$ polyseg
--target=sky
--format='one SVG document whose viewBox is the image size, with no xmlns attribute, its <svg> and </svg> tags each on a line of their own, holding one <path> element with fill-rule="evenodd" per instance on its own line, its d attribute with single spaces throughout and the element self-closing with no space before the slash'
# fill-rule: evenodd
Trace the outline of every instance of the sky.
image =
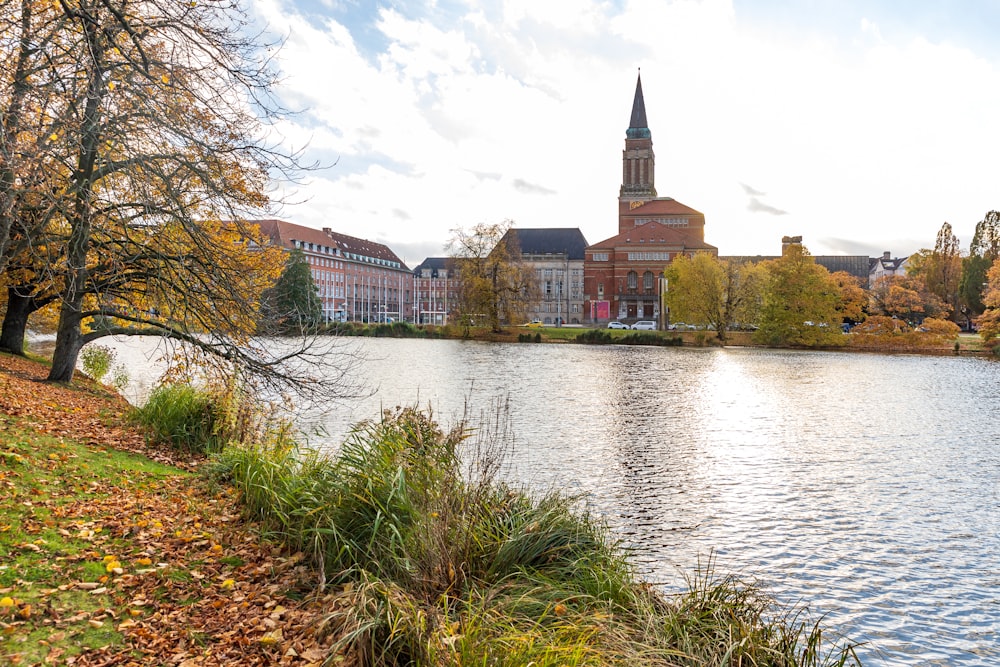
<svg viewBox="0 0 1000 667">
<path fill-rule="evenodd" d="M 656 189 L 706 216 L 705 239 L 724 255 L 779 255 L 782 235 L 800 235 L 812 255 L 904 255 L 932 246 L 944 221 L 950 223 L 965 250 L 986 211 L 1000 209 L 1000 43 L 991 32 L 1000 22 L 1000 0 L 595 0 L 427 0 L 247 0 L 253 17 L 285 42 L 275 56 L 282 80 L 275 92 L 286 106 L 297 111 L 277 128 L 284 145 L 322 164 L 296 184 L 275 184 L 274 196 L 287 202 L 277 213 L 283 220 L 385 243 L 412 268 L 429 256 L 443 256 L 454 229 L 511 219 L 517 227 L 579 227 L 590 244 L 616 235 L 622 153 L 639 71 L 656 160 Z"/>
</svg>

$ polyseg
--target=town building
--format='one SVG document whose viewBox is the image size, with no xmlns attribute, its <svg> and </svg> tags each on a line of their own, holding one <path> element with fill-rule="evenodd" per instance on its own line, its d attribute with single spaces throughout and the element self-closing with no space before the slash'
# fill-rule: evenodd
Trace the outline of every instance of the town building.
<svg viewBox="0 0 1000 667">
<path fill-rule="evenodd" d="M 885 251 L 881 257 L 877 258 L 870 258 L 868 281 L 868 286 L 873 287 L 883 280 L 895 276 L 905 276 L 907 264 L 909 257 L 897 258 L 892 258 L 890 251 Z"/>
<path fill-rule="evenodd" d="M 629 127 L 626 132 L 622 177 L 618 205 L 618 234 L 586 248 L 584 263 L 584 288 L 585 318 L 589 323 L 602 323 L 611 320 L 655 319 L 663 326 L 666 322 L 666 313 L 662 311 L 664 285 L 662 277 L 664 268 L 679 255 L 694 256 L 698 251 L 718 255 L 718 249 L 704 241 L 705 215 L 671 197 L 658 197 L 655 185 L 655 161 L 651 133 L 647 121 L 640 76 L 638 76 Z"/>
<path fill-rule="evenodd" d="M 314 281 L 318 289 L 324 321 L 351 321 L 374 322 L 413 319 L 413 274 L 394 252 L 383 244 L 334 232 L 329 228 L 319 230 L 275 219 L 253 221 L 273 243 L 289 250 L 300 249 L 311 267 Z"/>
<path fill-rule="evenodd" d="M 812 255 L 815 263 L 825 268 L 831 273 L 843 271 L 856 278 L 861 287 L 866 288 L 870 286 L 870 267 L 874 260 L 866 255 Z M 778 256 L 768 256 L 756 255 L 754 256 L 723 256 L 719 259 L 740 263 L 748 262 L 755 263 L 781 258 Z M 782 241 L 782 255 L 789 245 L 802 245 L 803 236 L 783 236 Z"/>
<path fill-rule="evenodd" d="M 532 306 L 528 313 L 528 320 L 539 320 L 547 325 L 580 324 L 584 316 L 585 305 L 584 296 L 584 259 L 587 242 L 579 228 L 510 228 L 505 236 L 512 236 L 521 253 L 522 260 L 534 270 L 538 281 L 540 300 Z"/>
<path fill-rule="evenodd" d="M 414 292 L 414 323 L 441 325 L 447 324 L 457 301 L 457 280 L 454 268 L 454 260 L 449 257 L 428 257 L 413 270 Z"/>
</svg>

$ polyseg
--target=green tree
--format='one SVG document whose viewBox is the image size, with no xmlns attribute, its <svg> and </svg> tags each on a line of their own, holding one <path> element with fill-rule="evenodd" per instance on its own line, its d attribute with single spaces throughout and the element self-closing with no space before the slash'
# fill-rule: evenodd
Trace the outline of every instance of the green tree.
<svg viewBox="0 0 1000 667">
<path fill-rule="evenodd" d="M 730 326 L 738 323 L 755 325 L 760 306 L 761 272 L 757 265 L 747 263 L 743 264 L 719 259 L 710 253 L 700 252 L 691 257 L 680 255 L 667 267 L 664 273 L 668 281 L 667 301 L 672 319 L 714 327 L 719 342 L 725 344 Z"/>
<path fill-rule="evenodd" d="M 841 303 L 841 288 L 825 268 L 819 265 L 801 244 L 788 245 L 781 258 L 764 263 L 767 274 L 759 329 L 754 334 L 754 340 L 764 344 L 778 346 L 820 346 L 844 344 L 840 327 L 841 317 L 837 309 Z"/>
<path fill-rule="evenodd" d="M 962 260 L 962 273 L 959 286 L 961 312 L 965 315 L 968 324 L 975 315 L 984 312 L 983 293 L 987 279 L 986 275 L 993 262 L 1000 257 L 1000 211 L 988 211 L 981 221 L 977 223 L 968 256 Z"/>
<path fill-rule="evenodd" d="M 907 270 L 908 274 L 922 278 L 928 290 L 948 306 L 950 313 L 957 312 L 959 305 L 959 287 L 962 271 L 962 261 L 959 240 L 952 230 L 950 223 L 945 222 L 939 230 L 933 250 L 922 249 L 909 258 Z"/>
<path fill-rule="evenodd" d="M 301 333 L 313 330 L 320 324 L 322 317 L 322 303 L 307 258 L 301 250 L 296 248 L 290 252 L 284 269 L 274 286 L 266 291 L 262 299 L 262 312 L 265 323 L 265 330 L 275 328 L 279 331 Z"/>
<path fill-rule="evenodd" d="M 539 298 L 539 286 L 534 272 L 523 259 L 515 234 L 508 234 L 514 222 L 507 220 L 501 223 L 479 223 L 470 230 L 459 228 L 453 230 L 447 248 L 454 260 L 458 285 L 457 290 L 458 303 L 456 308 L 459 319 L 467 327 L 474 322 L 479 325 L 489 326 L 493 332 L 500 332 L 503 324 L 523 320 L 530 308 Z"/>
</svg>

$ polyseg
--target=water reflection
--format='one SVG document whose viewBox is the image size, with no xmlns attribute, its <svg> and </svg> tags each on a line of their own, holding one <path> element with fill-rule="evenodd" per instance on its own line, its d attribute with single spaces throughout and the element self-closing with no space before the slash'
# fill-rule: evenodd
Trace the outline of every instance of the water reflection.
<svg viewBox="0 0 1000 667">
<path fill-rule="evenodd" d="M 315 445 L 335 447 L 351 423 L 376 416 L 380 408 L 401 404 L 430 404 L 444 421 L 457 419 L 467 407 L 483 411 L 498 397 L 509 397 L 516 436 L 510 480 L 539 489 L 555 488 L 583 494 L 631 549 L 646 576 L 672 589 L 712 552 L 719 570 L 757 576 L 787 603 L 809 601 L 812 612 L 852 638 L 870 642 L 861 652 L 868 665 L 1000 665 L 995 629 L 1000 628 L 1000 512 L 1000 434 L 996 417 L 1000 395 L 1000 367 L 986 359 L 787 352 L 742 349 L 707 350 L 561 345 L 508 345 L 445 341 L 372 339 L 362 342 L 371 361 L 356 369 L 379 392 L 352 405 L 327 407 L 319 416 L 326 433 Z"/>
</svg>

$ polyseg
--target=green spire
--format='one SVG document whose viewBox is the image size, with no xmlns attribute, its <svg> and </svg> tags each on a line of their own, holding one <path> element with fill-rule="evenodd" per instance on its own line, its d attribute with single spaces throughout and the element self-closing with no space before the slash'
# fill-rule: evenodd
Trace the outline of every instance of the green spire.
<svg viewBox="0 0 1000 667">
<path fill-rule="evenodd" d="M 651 138 L 651 133 L 648 127 L 641 83 L 641 70 L 637 77 L 637 81 L 631 116 L 630 125 L 627 131 L 627 138 L 632 139 L 647 138 Z"/>
</svg>

